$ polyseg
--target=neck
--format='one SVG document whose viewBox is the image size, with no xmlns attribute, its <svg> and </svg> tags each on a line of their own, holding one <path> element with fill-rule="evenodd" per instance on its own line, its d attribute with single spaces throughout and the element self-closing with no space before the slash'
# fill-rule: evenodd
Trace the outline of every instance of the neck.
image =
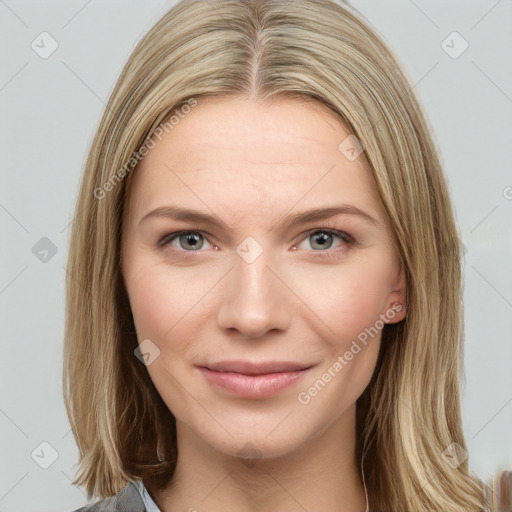
<svg viewBox="0 0 512 512">
<path fill-rule="evenodd" d="M 241 512 L 254 512 L 265 510 L 276 512 L 286 512 L 310 510 L 327 510 L 335 512 L 364 512 L 366 508 L 366 497 L 356 457 L 355 420 L 355 405 L 335 422 L 293 451 L 278 458 L 264 457 L 243 460 L 220 452 L 206 443 L 185 425 L 177 421 L 178 435 L 178 460 L 175 474 L 169 487 L 162 492 L 156 494 L 154 499 L 162 512 L 193 511 L 225 512 L 227 508 Z"/>
</svg>

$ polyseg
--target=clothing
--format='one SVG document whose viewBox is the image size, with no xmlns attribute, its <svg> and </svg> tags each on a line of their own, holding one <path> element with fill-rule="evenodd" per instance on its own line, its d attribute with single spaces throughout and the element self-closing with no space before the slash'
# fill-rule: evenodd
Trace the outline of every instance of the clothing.
<svg viewBox="0 0 512 512">
<path fill-rule="evenodd" d="M 134 480 L 128 484 L 115 495 L 77 509 L 72 512 L 161 512 L 150 496 L 142 481 L 143 480 Z"/>
<path fill-rule="evenodd" d="M 142 498 L 147 512 L 161 512 L 160 510 L 151 497 L 144 485 L 143 481 L 139 479 L 139 480 L 134 481 L 135 486 L 136 485 L 140 495 Z"/>
</svg>

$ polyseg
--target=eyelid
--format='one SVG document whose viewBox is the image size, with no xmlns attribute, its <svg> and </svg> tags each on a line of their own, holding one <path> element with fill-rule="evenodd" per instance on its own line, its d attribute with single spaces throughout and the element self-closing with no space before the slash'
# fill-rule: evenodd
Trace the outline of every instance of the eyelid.
<svg viewBox="0 0 512 512">
<path fill-rule="evenodd" d="M 309 230 L 304 234 L 305 238 L 316 232 L 324 231 L 328 233 L 333 234 L 348 242 L 356 243 L 355 238 L 345 230 L 336 229 L 335 225 L 330 225 L 326 222 L 325 224 L 314 228 Z"/>
<path fill-rule="evenodd" d="M 181 230 L 173 232 L 168 233 L 161 238 L 157 243 L 157 247 L 163 247 L 171 244 L 171 242 L 178 238 L 180 235 L 193 233 L 201 235 L 210 244 L 216 246 L 210 240 L 211 235 L 208 233 L 201 230 L 191 229 L 184 229 L 186 230 Z M 200 250 L 196 251 L 187 251 L 178 249 L 178 252 L 189 253 L 200 252 L 204 252 Z"/>
</svg>

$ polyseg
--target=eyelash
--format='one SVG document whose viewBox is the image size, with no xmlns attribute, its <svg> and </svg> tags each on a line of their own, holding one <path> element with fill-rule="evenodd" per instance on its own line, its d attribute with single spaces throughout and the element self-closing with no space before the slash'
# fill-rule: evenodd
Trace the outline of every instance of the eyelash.
<svg viewBox="0 0 512 512">
<path fill-rule="evenodd" d="M 340 247 L 335 249 L 317 250 L 311 250 L 316 256 L 323 257 L 336 257 L 340 251 L 344 249 L 343 245 L 356 245 L 357 242 L 351 235 L 346 232 L 334 229 L 327 226 L 313 229 L 305 233 L 305 235 L 295 246 L 299 244 L 311 236 L 316 233 L 326 233 L 339 238 L 344 244 Z M 210 242 L 206 234 L 198 230 L 182 230 L 167 234 L 157 243 L 157 247 L 165 248 L 181 235 L 186 234 L 198 234 L 204 237 L 210 244 L 215 245 Z M 187 257 L 189 253 L 196 253 L 205 252 L 200 250 L 194 251 L 188 251 L 180 249 L 177 249 L 171 246 L 173 251 L 177 251 L 179 253 L 185 253 L 183 257 Z"/>
</svg>

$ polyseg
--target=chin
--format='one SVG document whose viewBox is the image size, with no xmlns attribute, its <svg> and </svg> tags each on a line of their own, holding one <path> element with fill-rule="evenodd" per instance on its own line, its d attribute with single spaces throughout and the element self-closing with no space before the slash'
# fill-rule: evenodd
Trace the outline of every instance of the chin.
<svg viewBox="0 0 512 512">
<path fill-rule="evenodd" d="M 314 421 L 312 415 L 305 415 L 306 411 L 283 408 L 278 413 L 260 412 L 258 415 L 240 412 L 232 417 L 231 422 L 226 421 L 227 416 L 222 417 L 218 423 L 210 417 L 208 422 L 203 418 L 184 418 L 186 424 L 181 423 L 181 428 L 193 433 L 204 449 L 211 449 L 230 457 L 235 457 L 250 466 L 258 460 L 268 460 L 281 458 L 293 454 L 325 432 L 336 419 L 316 417 Z"/>
<path fill-rule="evenodd" d="M 244 433 L 246 434 L 233 438 L 228 436 L 221 439 L 204 439 L 213 449 L 227 456 L 236 458 L 247 465 L 253 465 L 259 460 L 267 460 L 278 459 L 286 456 L 296 451 L 300 446 L 306 442 L 307 437 L 301 438 L 297 437 L 293 438 L 280 436 L 270 439 L 256 433 Z"/>
</svg>

